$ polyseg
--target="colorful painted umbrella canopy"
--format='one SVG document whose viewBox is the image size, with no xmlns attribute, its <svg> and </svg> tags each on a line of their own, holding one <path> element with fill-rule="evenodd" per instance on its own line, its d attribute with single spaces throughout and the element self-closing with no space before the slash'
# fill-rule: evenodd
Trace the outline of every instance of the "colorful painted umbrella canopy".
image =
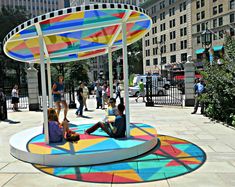
<svg viewBox="0 0 235 187">
<path fill-rule="evenodd" d="M 98 56 L 107 53 L 109 48 L 113 51 L 122 47 L 122 22 L 126 23 L 127 46 L 128 45 L 142 38 L 151 28 L 152 21 L 150 17 L 146 15 L 144 10 L 138 7 L 121 4 L 93 4 L 77 7 L 72 7 L 65 9 L 55 11 L 32 19 L 18 26 L 8 34 L 4 40 L 4 51 L 9 57 L 18 61 L 27 62 L 39 63 L 40 59 L 40 54 L 39 35 L 43 35 L 45 63 L 48 59 L 53 63 L 61 63 L 90 58 L 91 57 Z"/>
</svg>

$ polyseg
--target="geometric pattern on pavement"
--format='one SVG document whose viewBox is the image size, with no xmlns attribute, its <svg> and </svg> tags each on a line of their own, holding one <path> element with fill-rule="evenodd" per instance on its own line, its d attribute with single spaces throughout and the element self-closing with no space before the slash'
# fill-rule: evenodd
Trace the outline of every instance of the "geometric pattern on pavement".
<svg viewBox="0 0 235 187">
<path fill-rule="evenodd" d="M 206 154 L 202 149 L 191 142 L 170 136 L 164 135 L 158 135 L 160 142 L 156 148 L 148 153 L 140 157 L 131 159 L 124 161 L 108 164 L 96 165 L 92 166 L 72 167 L 54 167 L 38 165 L 33 165 L 38 169 L 43 172 L 57 177 L 78 181 L 90 182 L 99 183 L 116 183 L 120 184 L 125 183 L 129 183 L 148 182 L 152 181 L 163 180 L 169 178 L 175 177 L 189 173 L 199 168 L 206 160 Z"/>
</svg>

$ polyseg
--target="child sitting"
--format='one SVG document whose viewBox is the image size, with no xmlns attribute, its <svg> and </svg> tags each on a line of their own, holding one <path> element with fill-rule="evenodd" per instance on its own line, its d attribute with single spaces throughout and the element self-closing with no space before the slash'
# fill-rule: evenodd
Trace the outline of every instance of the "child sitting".
<svg viewBox="0 0 235 187">
<path fill-rule="evenodd" d="M 116 105 L 116 99 L 112 98 L 110 98 L 109 101 L 106 115 L 109 116 L 117 116 L 118 115 L 118 111 Z"/>
<path fill-rule="evenodd" d="M 62 140 L 64 139 L 68 141 L 75 142 L 79 140 L 79 134 L 76 133 L 70 130 L 69 129 L 69 125 L 67 121 L 65 119 L 60 125 L 57 114 L 55 109 L 51 108 L 49 109 L 48 110 L 48 121 L 49 135 L 49 139 L 50 143 L 56 143 L 64 141 Z"/>
</svg>

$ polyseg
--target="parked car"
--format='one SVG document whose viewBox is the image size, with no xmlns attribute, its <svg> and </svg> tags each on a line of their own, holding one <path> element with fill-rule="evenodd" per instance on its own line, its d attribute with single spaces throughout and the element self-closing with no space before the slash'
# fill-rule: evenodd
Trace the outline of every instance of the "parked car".
<svg viewBox="0 0 235 187">
<path fill-rule="evenodd" d="M 170 81 L 169 81 L 164 77 L 162 77 L 158 75 L 151 75 L 153 84 L 157 84 L 159 86 L 157 87 L 162 87 L 166 89 L 167 91 L 170 87 Z M 135 86 L 139 84 L 137 83 L 139 83 L 141 79 L 143 79 L 143 83 L 146 84 L 146 79 L 147 75 L 136 75 L 133 80 L 133 85 Z"/>
<path fill-rule="evenodd" d="M 156 89 L 153 85 L 152 90 L 153 95 L 162 96 L 166 95 L 166 89 L 162 87 L 156 87 Z M 136 86 L 130 87 L 129 88 L 129 95 L 132 96 L 138 96 L 139 94 L 139 87 L 137 84 Z M 146 92 L 146 88 L 144 84 L 145 94 Z"/>
</svg>

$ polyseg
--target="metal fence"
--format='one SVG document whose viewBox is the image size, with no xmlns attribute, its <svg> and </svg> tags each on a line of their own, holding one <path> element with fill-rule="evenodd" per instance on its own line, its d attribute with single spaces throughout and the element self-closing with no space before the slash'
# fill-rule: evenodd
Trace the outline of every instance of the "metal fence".
<svg viewBox="0 0 235 187">
<path fill-rule="evenodd" d="M 146 82 L 146 88 L 148 88 L 148 97 L 152 97 L 149 101 L 151 101 L 155 104 L 160 105 L 171 105 L 182 106 L 183 104 L 184 84 L 184 83 L 172 78 L 173 79 L 168 80 L 164 79 L 159 78 L 161 79 L 153 79 L 149 81 Z M 147 102 L 148 100 L 148 98 L 147 97 Z"/>
<path fill-rule="evenodd" d="M 27 84 L 26 86 L 20 87 L 19 90 L 19 99 L 18 108 L 21 109 L 27 109 L 29 105 L 28 98 L 28 91 Z M 4 92 L 6 96 L 7 107 L 8 111 L 10 109 L 12 109 L 12 105 L 11 101 L 12 101 L 11 97 L 11 93 L 12 89 L 11 87 L 6 87 L 5 89 L 4 87 Z"/>
</svg>

